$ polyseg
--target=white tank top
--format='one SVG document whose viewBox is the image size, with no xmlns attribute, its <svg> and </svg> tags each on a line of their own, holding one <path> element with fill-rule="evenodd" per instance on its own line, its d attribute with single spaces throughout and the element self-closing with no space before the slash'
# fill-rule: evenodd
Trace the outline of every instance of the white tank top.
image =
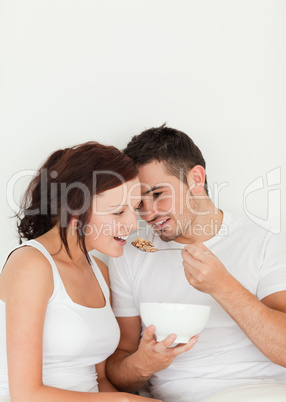
<svg viewBox="0 0 286 402">
<path fill-rule="evenodd" d="M 10 253 L 22 246 L 32 246 L 41 252 L 49 261 L 53 270 L 54 292 L 48 302 L 45 319 L 43 337 L 43 383 L 50 386 L 70 390 L 86 392 L 98 392 L 97 377 L 95 365 L 103 361 L 114 352 L 119 342 L 120 334 L 119 327 L 110 305 L 109 296 L 109 289 L 99 268 L 92 257 L 92 268 L 104 295 L 105 301 L 105 306 L 101 308 L 91 308 L 80 305 L 72 301 L 66 291 L 57 268 L 53 259 L 43 245 L 34 240 L 30 240 L 13 249 Z M 7 365 L 5 303 L 0 299 L 0 396 L 9 396 Z"/>
</svg>

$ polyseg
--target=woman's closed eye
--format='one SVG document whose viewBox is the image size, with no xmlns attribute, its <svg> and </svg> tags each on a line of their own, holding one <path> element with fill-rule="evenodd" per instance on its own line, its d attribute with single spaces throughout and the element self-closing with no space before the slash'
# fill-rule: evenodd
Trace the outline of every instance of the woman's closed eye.
<svg viewBox="0 0 286 402">
<path fill-rule="evenodd" d="M 123 214 L 124 212 L 124 210 L 120 211 L 112 214 L 117 216 Z"/>
<path fill-rule="evenodd" d="M 162 193 L 163 192 L 154 192 L 153 195 L 154 200 L 155 199 L 159 197 Z"/>
</svg>

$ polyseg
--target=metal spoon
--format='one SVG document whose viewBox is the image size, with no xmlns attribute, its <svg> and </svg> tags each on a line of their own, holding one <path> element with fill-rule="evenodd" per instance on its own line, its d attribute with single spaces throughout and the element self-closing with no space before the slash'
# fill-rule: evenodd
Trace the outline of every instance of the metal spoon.
<svg viewBox="0 0 286 402">
<path fill-rule="evenodd" d="M 147 251 L 147 250 L 142 249 L 131 243 L 134 247 L 143 252 L 153 253 L 155 252 L 162 251 L 179 250 L 181 251 L 185 249 L 183 248 L 168 248 L 160 249 L 162 248 L 156 249 L 154 245 L 154 250 Z M 207 251 L 206 253 L 205 251 L 205 254 L 209 254 L 211 253 Z"/>
<path fill-rule="evenodd" d="M 156 248 L 152 250 L 152 249 L 148 251 L 137 247 L 138 246 L 133 245 L 134 247 L 143 252 L 154 253 L 154 252 L 163 251 L 177 250 L 181 250 L 181 251 L 185 249 L 183 248 L 172 248 L 160 249 L 156 249 Z"/>
</svg>

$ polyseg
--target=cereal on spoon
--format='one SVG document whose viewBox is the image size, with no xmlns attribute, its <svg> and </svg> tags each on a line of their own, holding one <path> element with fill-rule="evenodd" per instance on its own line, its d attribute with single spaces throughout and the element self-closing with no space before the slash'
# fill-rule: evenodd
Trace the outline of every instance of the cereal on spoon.
<svg viewBox="0 0 286 402">
<path fill-rule="evenodd" d="M 132 241 L 132 245 L 140 249 L 145 251 L 146 252 L 154 252 L 159 250 L 153 245 L 151 241 L 147 241 L 139 237 L 136 240 Z"/>
</svg>

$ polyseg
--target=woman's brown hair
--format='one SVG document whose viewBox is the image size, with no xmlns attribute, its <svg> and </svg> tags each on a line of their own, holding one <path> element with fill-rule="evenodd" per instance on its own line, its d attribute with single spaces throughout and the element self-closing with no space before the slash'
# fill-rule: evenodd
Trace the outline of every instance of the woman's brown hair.
<svg viewBox="0 0 286 402">
<path fill-rule="evenodd" d="M 67 229 L 72 217 L 76 216 L 79 228 L 83 228 L 87 225 L 92 213 L 92 197 L 108 190 L 116 187 L 127 181 L 134 179 L 139 172 L 130 158 L 113 146 L 107 146 L 94 142 L 87 142 L 73 147 L 59 150 L 51 154 L 32 180 L 24 196 L 21 209 L 17 216 L 20 220 L 18 230 L 21 244 L 23 239 L 35 239 L 50 230 L 59 222 L 59 235 L 70 257 L 70 252 L 67 240 Z M 78 242 L 88 261 L 91 262 L 86 248 L 84 230 L 77 230 Z"/>
</svg>

